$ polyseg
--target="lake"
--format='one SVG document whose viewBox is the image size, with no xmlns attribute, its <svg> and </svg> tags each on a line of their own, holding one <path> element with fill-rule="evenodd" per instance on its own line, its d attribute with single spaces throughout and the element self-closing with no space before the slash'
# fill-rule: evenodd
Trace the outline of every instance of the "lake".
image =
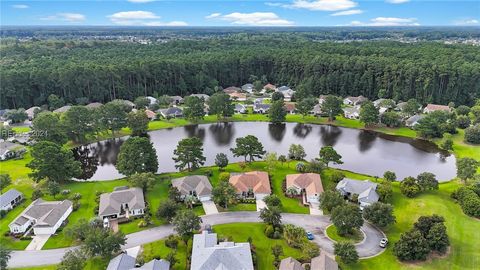
<svg viewBox="0 0 480 270">
<path fill-rule="evenodd" d="M 153 131 L 148 134 L 157 152 L 159 163 L 158 173 L 176 171 L 172 158 L 174 150 L 179 140 L 188 137 L 196 136 L 204 142 L 204 154 L 207 158 L 205 165 L 214 165 L 215 154 L 222 152 L 228 155 L 230 162 L 243 161 L 243 157 L 234 157 L 229 149 L 235 146 L 235 138 L 251 135 L 257 136 L 267 152 L 275 152 L 279 155 L 283 154 L 287 155 L 289 146 L 293 143 L 303 145 L 307 154 L 307 160 L 317 157 L 321 147 L 326 145 L 333 146 L 342 157 L 344 164 L 332 166 L 356 172 L 381 177 L 386 170 L 394 171 L 399 179 L 409 176 L 415 176 L 422 172 L 430 172 L 435 174 L 440 181 L 444 181 L 454 178 L 456 173 L 455 157 L 441 150 L 433 143 L 428 141 L 394 136 L 368 131 L 323 125 L 317 125 L 290 123 L 276 125 L 265 122 L 236 122 L 214 124 L 196 125 Z M 121 145 L 126 137 L 99 142 L 75 148 L 74 153 L 76 159 L 81 161 L 84 171 L 82 179 L 95 180 L 110 180 L 124 177 L 116 170 L 114 165 Z"/>
</svg>

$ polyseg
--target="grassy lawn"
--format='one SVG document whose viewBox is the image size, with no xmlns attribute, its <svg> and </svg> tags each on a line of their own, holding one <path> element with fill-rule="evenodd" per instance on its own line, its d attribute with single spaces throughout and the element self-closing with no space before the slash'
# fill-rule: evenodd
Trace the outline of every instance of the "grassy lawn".
<svg viewBox="0 0 480 270">
<path fill-rule="evenodd" d="M 143 250 L 142 254 L 145 262 L 146 263 L 154 259 L 161 259 L 166 257 L 170 252 L 175 252 L 175 257 L 177 262 L 172 268 L 172 265 L 170 269 L 179 270 L 185 270 L 187 262 L 187 248 L 184 242 L 180 240 L 176 251 L 166 246 L 164 240 L 159 240 L 161 241 L 156 241 L 142 246 Z"/>
<path fill-rule="evenodd" d="M 297 259 L 303 257 L 301 250 L 292 248 L 287 245 L 285 240 L 281 239 L 270 239 L 265 236 L 264 232 L 265 226 L 264 224 L 248 223 L 236 223 L 232 224 L 216 225 L 212 228 L 218 235 L 219 240 L 227 237 L 235 242 L 247 242 L 249 237 L 253 239 L 252 243 L 256 249 L 257 269 L 262 270 L 266 270 L 275 269 L 273 262 L 274 258 L 271 250 L 272 246 L 278 244 L 283 247 L 284 255 L 280 258 L 292 257 Z"/>
<path fill-rule="evenodd" d="M 362 241 L 364 237 L 362 232 L 358 230 L 355 230 L 354 233 L 347 235 L 343 236 L 338 234 L 336 227 L 332 225 L 331 225 L 327 228 L 326 232 L 328 236 L 329 237 L 333 240 L 337 242 L 344 241 L 349 241 L 355 243 L 361 242 Z"/>
<path fill-rule="evenodd" d="M 217 205 L 217 207 L 220 212 L 237 211 L 256 211 L 256 204 L 240 203 L 237 204 L 229 206 L 228 207 L 227 209 L 221 207 Z"/>
<path fill-rule="evenodd" d="M 53 270 L 57 269 L 57 265 L 48 265 L 44 266 L 33 267 L 19 268 L 8 268 L 11 270 Z"/>
<path fill-rule="evenodd" d="M 25 133 L 30 131 L 31 129 L 30 127 L 26 126 L 12 126 L 12 130 L 17 133 Z"/>
</svg>

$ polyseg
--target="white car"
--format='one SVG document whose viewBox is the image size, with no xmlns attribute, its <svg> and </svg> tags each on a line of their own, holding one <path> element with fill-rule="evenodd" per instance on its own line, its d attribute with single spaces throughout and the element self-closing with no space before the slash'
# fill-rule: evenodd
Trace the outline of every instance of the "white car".
<svg viewBox="0 0 480 270">
<path fill-rule="evenodd" d="M 388 243 L 388 239 L 386 238 L 382 238 L 379 244 L 380 247 L 384 248 L 386 247 Z"/>
</svg>

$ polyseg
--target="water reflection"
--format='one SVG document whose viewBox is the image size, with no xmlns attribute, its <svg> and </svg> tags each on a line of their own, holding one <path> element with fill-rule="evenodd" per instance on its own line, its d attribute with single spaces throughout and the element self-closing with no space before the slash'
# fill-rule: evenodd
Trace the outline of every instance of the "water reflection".
<svg viewBox="0 0 480 270">
<path fill-rule="evenodd" d="M 95 173 L 99 164 L 97 155 L 93 155 L 92 152 L 93 152 L 89 146 L 82 146 L 73 150 L 72 149 L 75 160 L 80 161 L 82 170 L 82 175 L 77 178 L 87 180 L 85 179 L 90 179 Z"/>
<path fill-rule="evenodd" d="M 358 143 L 358 148 L 360 152 L 364 152 L 370 150 L 374 144 L 375 141 L 377 137 L 375 133 L 367 131 L 363 131 L 365 132 L 360 132 L 358 135 L 358 139 L 359 145 Z"/>
<path fill-rule="evenodd" d="M 285 136 L 286 130 L 286 124 L 282 123 L 283 124 L 268 124 L 268 129 L 270 137 L 274 140 L 278 142 L 280 142 L 282 141 L 284 136 Z"/>
<path fill-rule="evenodd" d="M 232 141 L 235 133 L 234 131 L 233 124 L 228 122 L 224 122 L 226 123 L 222 123 L 214 124 L 210 125 L 209 128 L 210 133 L 215 141 L 217 145 L 229 145 Z"/>
<path fill-rule="evenodd" d="M 341 137 L 342 129 L 338 127 L 334 126 L 324 125 L 325 126 L 320 126 L 320 137 L 323 145 L 331 146 L 335 146 L 339 138 Z"/>
<path fill-rule="evenodd" d="M 206 133 L 205 128 L 198 125 L 188 125 L 183 127 L 186 132 L 186 135 L 189 137 L 196 137 L 203 141 L 204 141 Z"/>
<path fill-rule="evenodd" d="M 304 138 L 308 136 L 311 132 L 313 128 L 312 127 L 311 125 L 306 125 L 301 123 L 297 123 L 293 130 L 293 131 L 296 136 L 300 138 Z"/>
</svg>

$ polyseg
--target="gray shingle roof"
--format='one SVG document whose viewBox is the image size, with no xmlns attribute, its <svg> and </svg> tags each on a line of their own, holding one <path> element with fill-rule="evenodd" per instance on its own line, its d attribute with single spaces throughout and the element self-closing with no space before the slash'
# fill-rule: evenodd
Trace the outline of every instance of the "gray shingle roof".
<svg viewBox="0 0 480 270">
<path fill-rule="evenodd" d="M 183 113 L 182 109 L 177 107 L 169 107 L 171 108 L 164 109 L 160 109 L 159 111 L 164 117 L 167 116 L 181 116 Z"/>
<path fill-rule="evenodd" d="M 337 262 L 333 258 L 329 256 L 323 251 L 321 251 L 321 254 L 317 257 L 312 258 L 311 265 L 311 270 L 338 270 L 339 268 Z"/>
<path fill-rule="evenodd" d="M 20 196 L 23 196 L 23 194 L 15 189 L 11 189 L 6 192 L 0 195 L 0 207 L 3 207 L 8 205 L 15 199 Z"/>
<path fill-rule="evenodd" d="M 295 259 L 291 257 L 290 257 L 283 259 L 280 263 L 279 270 L 304 270 L 300 262 Z"/>
<path fill-rule="evenodd" d="M 358 194 L 358 201 L 368 202 L 372 203 L 378 201 L 379 197 L 376 192 L 377 184 L 366 180 L 363 181 L 350 179 L 343 179 L 337 184 L 336 188 L 348 193 L 353 194 Z"/>
<path fill-rule="evenodd" d="M 141 267 L 140 268 L 136 268 L 134 269 L 145 270 L 169 270 L 170 268 L 170 264 L 168 261 L 161 259 L 162 260 L 153 259 L 153 260 L 145 264 Z"/>
<path fill-rule="evenodd" d="M 10 142 L 8 141 L 3 141 L 5 142 L 0 142 L 0 155 L 4 155 L 7 151 L 12 151 L 18 149 L 18 150 L 23 149 L 25 149 L 25 147 L 19 144 Z"/>
<path fill-rule="evenodd" d="M 116 257 L 111 260 L 108 265 L 106 270 L 129 270 L 135 267 L 135 265 L 136 259 L 133 257 L 125 253 L 122 253 Z"/>
<path fill-rule="evenodd" d="M 209 181 L 207 177 L 202 175 L 194 175 L 190 176 L 186 176 L 181 178 L 173 179 L 171 184 L 178 189 L 182 195 L 188 195 L 194 191 L 199 196 L 206 196 L 211 195 L 212 190 L 212 186 Z"/>
<path fill-rule="evenodd" d="M 29 220 L 33 219 L 37 220 L 35 227 L 48 227 L 53 226 L 56 224 L 72 205 L 72 202 L 68 200 L 60 201 L 45 201 L 41 199 L 37 199 L 30 204 L 11 224 L 23 225 Z"/>
<path fill-rule="evenodd" d="M 122 190 L 116 190 L 111 193 L 107 193 L 101 194 L 100 198 L 99 211 L 99 216 L 106 216 L 120 213 L 121 208 L 122 204 L 128 203 L 129 209 L 145 209 L 145 203 L 142 189 L 135 187 L 131 188 Z"/>
</svg>

